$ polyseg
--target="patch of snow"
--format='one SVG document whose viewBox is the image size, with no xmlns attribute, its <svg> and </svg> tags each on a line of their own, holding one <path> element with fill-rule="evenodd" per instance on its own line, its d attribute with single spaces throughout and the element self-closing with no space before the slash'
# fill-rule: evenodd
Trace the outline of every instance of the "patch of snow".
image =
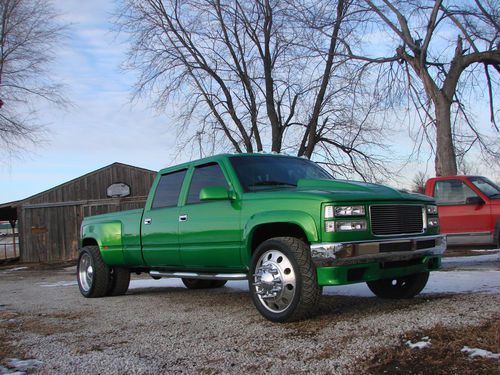
<svg viewBox="0 0 500 375">
<path fill-rule="evenodd" d="M 22 267 L 18 267 L 6 270 L 9 272 L 23 270 L 28 269 L 28 267 L 24 266 Z"/>
<path fill-rule="evenodd" d="M 500 293 L 500 271 L 455 271 L 449 272 L 435 271 L 430 274 L 429 282 L 422 293 L 425 294 L 448 293 L 468 293 L 475 292 L 493 294 Z M 368 288 L 366 283 L 324 287 L 323 295 L 339 295 L 365 297 L 374 297 L 373 293 Z M 159 280 L 149 279 L 131 280 L 130 289 L 157 288 L 169 287 L 174 288 L 185 287 L 180 279 L 170 278 L 163 278 Z M 244 280 L 239 281 L 230 281 L 225 285 L 228 289 L 236 291 L 248 291 L 248 282 Z"/>
<path fill-rule="evenodd" d="M 60 281 L 55 283 L 49 284 L 38 284 L 42 287 L 60 287 L 73 286 L 78 284 L 77 281 Z"/>
<path fill-rule="evenodd" d="M 3 367 L 0 371 L 7 371 L 5 372 L 0 372 L 1 373 L 13 375 L 14 374 L 25 374 L 29 370 L 35 370 L 44 363 L 40 361 L 33 359 L 29 359 L 23 360 L 15 358 L 7 359 L 7 367 Z"/>
<path fill-rule="evenodd" d="M 493 294 L 500 293 L 500 271 L 453 271 L 449 272 L 441 271 L 435 271 L 430 273 L 429 281 L 421 294 L 428 295 L 446 293 L 484 293 Z M 370 297 L 374 296 L 365 283 L 324 287 L 324 295 L 342 295 L 349 296 Z"/>
<path fill-rule="evenodd" d="M 172 287 L 185 287 L 181 280 L 177 278 L 163 278 L 158 280 L 152 279 L 131 280 L 130 284 L 129 289 L 155 288 Z"/>
<path fill-rule="evenodd" d="M 452 257 L 442 257 L 442 263 L 444 267 L 447 264 L 472 264 L 493 262 L 500 262 L 500 252 L 495 252 L 495 253 L 483 255 L 474 256 Z"/>
<path fill-rule="evenodd" d="M 500 359 L 500 354 L 490 352 L 490 351 L 485 350 L 477 348 L 469 348 L 468 346 L 464 346 L 461 350 L 462 353 L 468 354 L 470 358 L 480 357 L 492 359 Z"/>
<path fill-rule="evenodd" d="M 419 341 L 415 343 L 412 343 L 409 339 L 406 343 L 407 346 L 411 349 L 422 349 L 427 348 L 431 346 L 431 343 L 429 337 L 428 338 L 427 336 L 420 339 L 423 341 Z"/>
<path fill-rule="evenodd" d="M 481 270 L 477 269 L 469 270 L 454 269 L 447 271 L 437 271 L 431 272 L 429 280 L 422 294 L 426 295 L 448 293 L 484 293 L 493 294 L 500 293 L 500 270 L 494 269 Z M 357 283 L 348 285 L 324 287 L 324 295 L 340 295 L 362 297 L 374 297 L 373 293 L 368 289 L 366 283 Z M 176 288 L 184 288 L 182 280 L 174 278 L 164 278 L 156 280 L 152 279 L 132 279 L 130 285 L 130 289 L 157 288 L 163 288 L 167 287 Z M 451 263 L 459 265 L 469 261 L 473 257 L 477 261 L 494 263 L 499 261 L 498 254 L 491 254 L 471 257 L 443 258 L 443 264 L 449 264 Z M 226 290 L 230 292 L 248 291 L 248 281 L 242 280 L 240 281 L 229 281 L 226 285 Z M 37 284 L 43 287 L 65 287 L 78 285 L 75 279 L 74 281 L 61 281 L 53 283 L 43 283 Z"/>
<path fill-rule="evenodd" d="M 0 365 L 0 374 L 19 375 L 25 375 L 26 373 L 7 368 L 7 367 Z"/>
</svg>

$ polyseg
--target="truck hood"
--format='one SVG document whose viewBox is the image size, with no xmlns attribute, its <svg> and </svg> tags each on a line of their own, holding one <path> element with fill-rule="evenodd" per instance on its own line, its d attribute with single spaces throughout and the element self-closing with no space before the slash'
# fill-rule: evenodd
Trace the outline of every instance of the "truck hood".
<svg viewBox="0 0 500 375">
<path fill-rule="evenodd" d="M 300 179 L 297 185 L 297 192 L 303 192 L 314 193 L 322 195 L 328 195 L 332 200 L 339 201 L 369 201 L 392 200 L 414 200 L 432 203 L 433 199 L 424 195 L 406 192 L 386 186 L 358 181 L 336 180 L 328 180 Z"/>
</svg>

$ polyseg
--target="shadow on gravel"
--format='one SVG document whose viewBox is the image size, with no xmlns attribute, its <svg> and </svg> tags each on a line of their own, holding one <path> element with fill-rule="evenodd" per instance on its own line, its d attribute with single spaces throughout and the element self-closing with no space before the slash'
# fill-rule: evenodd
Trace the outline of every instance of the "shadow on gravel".
<svg viewBox="0 0 500 375">
<path fill-rule="evenodd" d="M 360 319 L 371 314 L 383 313 L 404 312 L 411 310 L 416 306 L 439 300 L 451 298 L 451 294 L 437 294 L 431 296 L 427 295 L 405 300 L 386 300 L 375 297 L 363 297 L 339 295 L 323 295 L 318 305 L 306 321 L 284 324 L 288 328 L 295 326 L 301 330 L 293 334 L 309 336 L 326 325 L 341 321 Z M 155 288 L 134 289 L 129 291 L 126 296 L 119 297 L 140 299 L 143 304 L 145 299 L 150 303 L 158 303 L 158 299 L 165 304 L 176 304 L 196 310 L 201 309 L 222 309 L 229 313 L 235 310 L 251 310 L 257 318 L 251 322 L 266 322 L 255 310 L 249 293 L 245 291 L 240 291 L 230 288 L 224 288 L 208 290 L 192 290 L 181 287 L 159 287 Z M 149 297 L 155 297 L 153 302 Z"/>
</svg>

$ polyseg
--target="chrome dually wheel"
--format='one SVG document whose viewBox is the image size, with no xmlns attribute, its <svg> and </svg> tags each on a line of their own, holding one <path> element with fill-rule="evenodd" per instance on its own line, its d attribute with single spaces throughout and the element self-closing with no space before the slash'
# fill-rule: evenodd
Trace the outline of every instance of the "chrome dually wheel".
<svg viewBox="0 0 500 375">
<path fill-rule="evenodd" d="M 312 262 L 309 246 L 300 239 L 291 237 L 276 237 L 265 241 L 258 246 L 252 257 L 251 276 L 249 280 L 249 287 L 253 301 L 258 311 L 267 319 L 277 322 L 285 322 L 299 320 L 307 317 L 316 305 L 320 296 L 320 288 L 317 283 L 316 270 Z"/>
<path fill-rule="evenodd" d="M 264 307 L 274 313 L 279 313 L 284 311 L 289 307 L 293 300 L 296 290 L 296 278 L 293 266 L 287 256 L 280 251 L 275 249 L 267 251 L 261 255 L 257 262 L 257 266 L 253 275 L 254 279 L 255 292 Z"/>
<path fill-rule="evenodd" d="M 93 270 L 91 258 L 89 254 L 85 253 L 80 258 L 79 263 L 78 278 L 79 284 L 84 291 L 88 292 L 91 288 L 93 280 Z"/>
<path fill-rule="evenodd" d="M 108 293 L 110 284 L 110 269 L 103 261 L 98 246 L 85 246 L 80 252 L 77 268 L 77 278 L 79 289 L 82 295 L 86 297 L 103 297 Z"/>
</svg>

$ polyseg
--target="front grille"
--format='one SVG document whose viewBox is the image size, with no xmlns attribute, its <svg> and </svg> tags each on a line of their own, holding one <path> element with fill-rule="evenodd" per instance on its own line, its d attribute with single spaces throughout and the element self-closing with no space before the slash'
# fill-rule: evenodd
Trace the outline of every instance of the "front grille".
<svg viewBox="0 0 500 375">
<path fill-rule="evenodd" d="M 412 234 L 423 233 L 423 207 L 420 205 L 374 205 L 370 207 L 370 216 L 372 233 L 376 235 Z"/>
</svg>

